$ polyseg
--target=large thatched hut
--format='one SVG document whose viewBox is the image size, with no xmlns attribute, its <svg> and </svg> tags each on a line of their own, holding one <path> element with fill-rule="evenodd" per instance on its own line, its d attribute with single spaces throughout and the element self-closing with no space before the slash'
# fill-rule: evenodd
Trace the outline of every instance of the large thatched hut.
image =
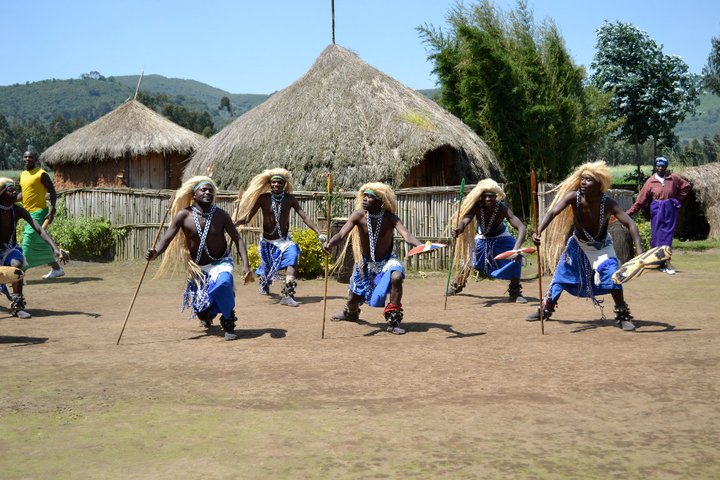
<svg viewBox="0 0 720 480">
<path fill-rule="evenodd" d="M 713 162 L 701 166 L 685 168 L 678 173 L 692 184 L 692 191 L 681 210 L 678 228 L 684 231 L 686 237 L 691 238 L 706 237 L 720 241 L 720 162 Z"/>
<path fill-rule="evenodd" d="M 292 171 L 296 186 L 310 190 L 324 188 L 323 172 L 333 172 L 337 187 L 353 189 L 366 181 L 381 181 L 396 187 L 457 185 L 464 176 L 469 183 L 488 176 L 502 182 L 502 174 L 492 153 L 482 139 L 458 119 L 421 94 L 405 86 L 362 61 L 353 53 L 337 45 L 329 45 L 306 74 L 227 126 L 198 149 L 185 170 L 185 178 L 199 174 L 210 174 L 222 189 L 235 189 L 246 184 L 253 176 L 270 167 L 282 167 Z"/>
<path fill-rule="evenodd" d="M 87 186 L 148 188 L 153 189 L 176 188 L 181 184 L 182 170 L 190 155 L 204 142 L 205 138 L 172 122 L 136 100 L 129 100 L 121 106 L 90 124 L 69 134 L 42 153 L 41 160 L 55 170 L 54 182 L 57 190 Z"/>
</svg>

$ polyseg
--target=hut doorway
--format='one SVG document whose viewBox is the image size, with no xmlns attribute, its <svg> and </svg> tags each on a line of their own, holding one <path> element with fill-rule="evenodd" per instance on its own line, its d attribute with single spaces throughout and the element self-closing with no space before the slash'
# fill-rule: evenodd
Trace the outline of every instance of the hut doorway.
<svg viewBox="0 0 720 480">
<path fill-rule="evenodd" d="M 127 177 L 126 182 L 128 187 L 134 188 L 153 189 L 161 189 L 168 188 L 166 161 L 163 155 L 148 155 L 144 156 L 132 157 L 128 159 Z"/>
<path fill-rule="evenodd" d="M 459 183 L 458 176 L 456 170 L 456 158 L 457 154 L 455 150 L 448 146 L 443 146 L 425 153 L 422 161 L 417 165 L 412 168 L 408 175 L 399 188 L 427 187 L 428 186 L 444 186 L 455 185 Z"/>
</svg>

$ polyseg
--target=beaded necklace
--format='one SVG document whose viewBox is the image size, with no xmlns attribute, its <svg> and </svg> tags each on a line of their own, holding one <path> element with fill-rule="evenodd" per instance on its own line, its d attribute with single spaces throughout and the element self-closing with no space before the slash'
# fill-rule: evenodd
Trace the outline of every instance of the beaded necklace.
<svg viewBox="0 0 720 480">
<path fill-rule="evenodd" d="M 484 208 L 481 205 L 480 209 L 480 223 L 479 227 L 481 235 L 485 236 L 490 233 L 490 229 L 499 210 L 499 202 L 496 202 L 493 212 L 489 221 L 486 225 L 485 222 Z"/>
<path fill-rule="evenodd" d="M 277 196 L 271 192 L 271 207 L 275 217 L 275 227 L 271 234 L 272 235 L 276 233 L 280 236 L 282 236 L 281 232 L 280 219 L 282 208 L 282 203 L 284 199 L 285 194 L 284 190 L 281 195 Z"/>
<path fill-rule="evenodd" d="M 602 230 L 604 222 L 605 212 L 605 207 L 607 196 L 604 192 L 600 202 L 600 208 L 598 228 L 598 235 Z M 587 240 L 594 244 L 598 244 L 601 243 L 585 229 L 581 223 L 581 228 L 583 233 Z M 580 200 L 581 196 L 580 190 L 576 190 L 576 205 L 578 212 L 581 212 Z"/>
<path fill-rule="evenodd" d="M 381 208 L 380 213 L 376 214 L 372 214 L 368 211 L 366 211 L 367 215 L 367 221 L 368 231 L 370 246 L 370 256 L 372 262 L 376 262 L 376 258 L 375 253 L 377 241 L 379 237 L 381 224 L 382 222 L 385 210 Z M 376 224 L 373 228 L 373 221 L 376 221 Z"/>
<path fill-rule="evenodd" d="M 206 214 L 198 208 L 194 206 L 191 209 L 196 229 L 200 237 L 200 244 L 196 256 L 195 263 L 199 263 L 203 252 L 205 252 L 211 260 L 215 261 L 223 257 L 216 258 L 211 255 L 206 244 L 206 239 L 209 232 L 213 216 L 217 208 L 215 205 L 212 205 L 210 211 Z M 204 229 L 201 229 L 200 224 L 200 216 L 204 216 L 207 215 L 206 223 Z"/>
</svg>

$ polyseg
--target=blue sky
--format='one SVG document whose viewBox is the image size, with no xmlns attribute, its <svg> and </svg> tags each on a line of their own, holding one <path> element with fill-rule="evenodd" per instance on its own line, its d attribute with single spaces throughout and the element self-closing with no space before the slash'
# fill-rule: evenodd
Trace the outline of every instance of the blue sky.
<svg viewBox="0 0 720 480">
<path fill-rule="evenodd" d="M 106 76 L 145 73 L 197 80 L 233 93 L 269 93 L 286 87 L 303 74 L 331 40 L 331 0 L 193 0 L 131 0 L 108 2 L 100 0 L 0 0 L 0 86 L 52 78 L 78 78 L 82 73 L 97 71 Z M 528 0 L 537 22 L 549 18 L 555 21 L 576 64 L 589 66 L 595 50 L 595 31 L 605 20 L 631 22 L 664 46 L 664 53 L 682 56 L 692 72 L 700 73 L 709 53 L 711 37 L 720 35 L 720 0 L 689 0 L 682 2 L 663 0 Z M 363 60 L 412 88 L 434 88 L 435 82 L 425 48 L 415 28 L 426 23 L 442 28 L 454 0 L 335 0 L 337 43 L 356 52 Z M 497 1 L 506 10 L 515 7 L 516 1 Z"/>
</svg>

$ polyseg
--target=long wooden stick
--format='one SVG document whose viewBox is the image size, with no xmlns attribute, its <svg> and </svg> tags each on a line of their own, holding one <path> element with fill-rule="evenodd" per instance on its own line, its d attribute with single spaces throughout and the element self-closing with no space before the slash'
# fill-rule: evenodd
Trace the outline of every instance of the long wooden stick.
<svg viewBox="0 0 720 480">
<path fill-rule="evenodd" d="M 117 340 L 116 345 L 119 345 L 121 339 L 128 320 L 146 273 L 151 260 L 147 260 L 143 271 L 132 299 L 125 318 L 122 329 Z M 155 237 L 151 248 L 154 249 L 158 241 L 168 214 L 170 212 L 173 201 L 173 198 L 171 198 L 167 207 L 165 210 L 163 217 Z"/>
<path fill-rule="evenodd" d="M 325 252 L 324 265 L 325 276 L 324 281 L 323 310 L 323 318 L 321 339 L 324 339 L 327 305 L 327 296 L 329 273 L 329 254 Z M 332 174 L 328 173 L 327 183 L 326 220 L 327 223 L 326 228 L 326 241 L 328 241 L 330 237 L 331 219 L 332 207 L 331 209 L 332 178 Z"/>
<path fill-rule="evenodd" d="M 538 226 L 538 214 L 537 179 L 535 170 L 531 170 L 531 177 L 532 199 L 533 224 L 534 228 L 532 232 L 536 233 Z M 541 334 L 544 334 L 544 315 L 543 296 L 542 279 L 541 256 L 540 247 L 538 247 L 536 252 L 537 256 L 538 276 L 538 280 L 540 304 L 540 314 Z"/>
<path fill-rule="evenodd" d="M 448 291 L 453 270 L 453 263 L 456 240 L 456 238 L 453 238 L 450 253 L 449 270 L 445 289 L 444 310 L 446 310 L 447 306 Z M 464 194 L 465 184 L 465 180 L 464 177 L 461 181 L 457 216 L 456 223 L 456 227 L 460 221 L 460 211 L 463 198 Z"/>
</svg>

